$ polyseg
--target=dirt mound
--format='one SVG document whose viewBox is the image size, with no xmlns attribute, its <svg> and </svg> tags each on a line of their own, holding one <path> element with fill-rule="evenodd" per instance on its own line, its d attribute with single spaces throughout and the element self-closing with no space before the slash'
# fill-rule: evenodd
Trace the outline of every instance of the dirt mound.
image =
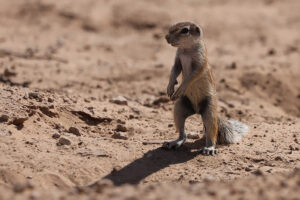
<svg viewBox="0 0 300 200">
<path fill-rule="evenodd" d="M 266 99 L 275 106 L 282 108 L 287 114 L 290 114 L 295 116 L 300 117 L 300 103 L 298 93 L 294 92 L 294 87 L 290 88 L 286 83 L 279 80 L 270 73 L 265 75 L 258 73 L 245 73 L 241 78 L 241 84 L 248 90 L 265 99 Z"/>
<path fill-rule="evenodd" d="M 118 27 L 126 26 L 129 27 L 139 30 L 158 28 L 167 28 L 167 27 L 170 23 L 170 16 L 165 12 L 157 5 L 156 6 L 150 3 L 144 4 L 145 3 L 128 2 L 120 5 L 116 5 L 113 9 L 113 24 Z"/>
</svg>

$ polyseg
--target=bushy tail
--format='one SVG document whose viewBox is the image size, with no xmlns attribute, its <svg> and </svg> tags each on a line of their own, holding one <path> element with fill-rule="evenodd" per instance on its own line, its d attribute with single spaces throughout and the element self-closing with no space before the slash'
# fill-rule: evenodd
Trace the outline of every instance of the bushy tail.
<svg viewBox="0 0 300 200">
<path fill-rule="evenodd" d="M 241 138 L 247 134 L 249 129 L 249 127 L 241 122 L 240 122 L 236 120 L 224 120 L 219 118 L 218 123 L 219 121 L 218 128 L 219 126 L 218 133 L 218 144 L 228 144 L 235 143 L 241 140 Z"/>
</svg>

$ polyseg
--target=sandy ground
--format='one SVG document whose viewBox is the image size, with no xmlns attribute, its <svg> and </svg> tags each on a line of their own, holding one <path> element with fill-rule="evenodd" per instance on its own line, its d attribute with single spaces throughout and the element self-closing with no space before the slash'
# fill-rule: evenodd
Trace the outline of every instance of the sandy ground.
<svg viewBox="0 0 300 200">
<path fill-rule="evenodd" d="M 300 53 L 300 1 L 260 0 L 199 1 L 193 0 L 140 1 L 86 0 L 35 1 L 1 0 L 0 17 L 0 199 L 185 199 L 295 199 L 300 200 L 300 123 Z M 162 142 L 176 138 L 172 115 L 173 104 L 166 96 L 166 88 L 175 50 L 163 40 L 169 24 L 186 20 L 195 21 L 203 26 L 210 64 L 213 69 L 219 100 L 219 113 L 225 119 L 239 119 L 250 126 L 250 133 L 238 144 L 219 147 L 220 153 L 216 156 L 203 156 L 198 153 L 204 141 L 189 139 L 183 147 L 175 151 L 167 151 L 160 149 Z M 187 132 L 195 132 L 202 136 L 202 124 L 199 116 L 193 116 L 187 120 Z"/>
</svg>

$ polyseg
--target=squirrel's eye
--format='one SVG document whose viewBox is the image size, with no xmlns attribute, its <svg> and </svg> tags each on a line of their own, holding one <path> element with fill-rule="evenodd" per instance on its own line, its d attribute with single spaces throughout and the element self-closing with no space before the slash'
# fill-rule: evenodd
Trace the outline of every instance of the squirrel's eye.
<svg viewBox="0 0 300 200">
<path fill-rule="evenodd" d="M 180 33 L 183 34 L 187 34 L 189 32 L 188 28 L 183 28 Z"/>
</svg>

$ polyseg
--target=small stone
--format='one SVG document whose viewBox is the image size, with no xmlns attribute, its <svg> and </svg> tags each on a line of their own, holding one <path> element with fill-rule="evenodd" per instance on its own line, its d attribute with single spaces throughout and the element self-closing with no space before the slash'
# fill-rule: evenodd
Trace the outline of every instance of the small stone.
<svg viewBox="0 0 300 200">
<path fill-rule="evenodd" d="M 167 97 L 160 97 L 158 98 L 153 101 L 153 105 L 160 105 L 162 103 L 166 103 L 170 101 L 171 100 Z"/>
<path fill-rule="evenodd" d="M 15 117 L 11 122 L 11 124 L 13 124 L 17 126 L 22 125 L 27 119 L 28 121 L 28 117 Z"/>
<path fill-rule="evenodd" d="M 52 136 L 53 139 L 57 139 L 60 138 L 61 135 L 58 133 L 54 133 Z"/>
<path fill-rule="evenodd" d="M 122 132 L 115 132 L 112 136 L 112 138 L 117 139 L 127 140 L 128 139 L 128 135 L 126 133 Z"/>
<path fill-rule="evenodd" d="M 292 151 L 296 150 L 295 149 L 295 147 L 294 147 L 291 145 L 290 144 L 289 149 Z"/>
<path fill-rule="evenodd" d="M 115 130 L 118 131 L 122 132 L 126 132 L 127 130 L 127 129 L 124 125 L 120 124 L 118 124 Z"/>
<path fill-rule="evenodd" d="M 117 123 L 123 124 L 127 123 L 124 121 L 119 119 L 118 118 Z"/>
<path fill-rule="evenodd" d="M 187 134 L 187 138 L 190 139 L 198 139 L 199 138 L 199 134 L 195 132 L 191 132 Z"/>
<path fill-rule="evenodd" d="M 59 146 L 66 145 L 70 145 L 71 143 L 70 139 L 69 139 L 66 137 L 62 136 L 62 138 L 61 136 L 57 144 Z"/>
<path fill-rule="evenodd" d="M 253 174 L 259 176 L 263 176 L 264 174 L 264 172 L 260 169 L 258 169 L 254 171 Z"/>
<path fill-rule="evenodd" d="M 70 127 L 69 130 L 69 132 L 77 136 L 81 136 L 81 134 L 78 128 L 74 127 Z"/>
<path fill-rule="evenodd" d="M 109 100 L 112 104 L 113 103 L 120 105 L 128 105 L 127 100 L 126 98 L 122 96 L 118 96 L 118 97 L 113 98 Z"/>
<path fill-rule="evenodd" d="M 90 103 L 91 102 L 88 98 L 84 98 L 84 100 L 86 103 Z"/>
<path fill-rule="evenodd" d="M 28 94 L 29 98 L 32 98 L 30 99 L 34 98 L 38 98 L 39 97 L 39 93 L 37 92 L 29 92 Z"/>
<path fill-rule="evenodd" d="M 52 103 L 53 101 L 54 103 L 54 99 L 52 97 L 48 97 L 48 102 Z"/>
<path fill-rule="evenodd" d="M 236 69 L 237 67 L 236 62 L 232 62 L 232 64 L 230 66 L 231 69 Z"/>
<path fill-rule="evenodd" d="M 270 50 L 269 48 L 268 55 L 275 55 L 276 53 L 275 49 L 271 48 Z"/>
<path fill-rule="evenodd" d="M 63 101 L 66 103 L 70 102 L 69 101 L 69 99 L 65 98 L 63 98 Z"/>
<path fill-rule="evenodd" d="M 211 196 L 216 196 L 217 192 L 216 194 L 216 191 L 210 189 L 206 192 Z"/>
<path fill-rule="evenodd" d="M 276 156 L 275 160 L 279 161 L 283 161 L 282 157 L 278 156 Z"/>
<path fill-rule="evenodd" d="M 129 117 L 129 119 L 134 119 L 135 118 L 134 115 L 130 114 Z"/>
<path fill-rule="evenodd" d="M 249 172 L 253 170 L 249 167 L 247 167 L 246 166 L 245 171 Z"/>
<path fill-rule="evenodd" d="M 0 117 L 0 121 L 1 121 L 5 122 L 9 120 L 9 116 L 4 114 L 3 113 Z"/>
<path fill-rule="evenodd" d="M 24 99 L 28 99 L 29 98 L 27 93 L 25 93 L 23 97 Z"/>
</svg>

